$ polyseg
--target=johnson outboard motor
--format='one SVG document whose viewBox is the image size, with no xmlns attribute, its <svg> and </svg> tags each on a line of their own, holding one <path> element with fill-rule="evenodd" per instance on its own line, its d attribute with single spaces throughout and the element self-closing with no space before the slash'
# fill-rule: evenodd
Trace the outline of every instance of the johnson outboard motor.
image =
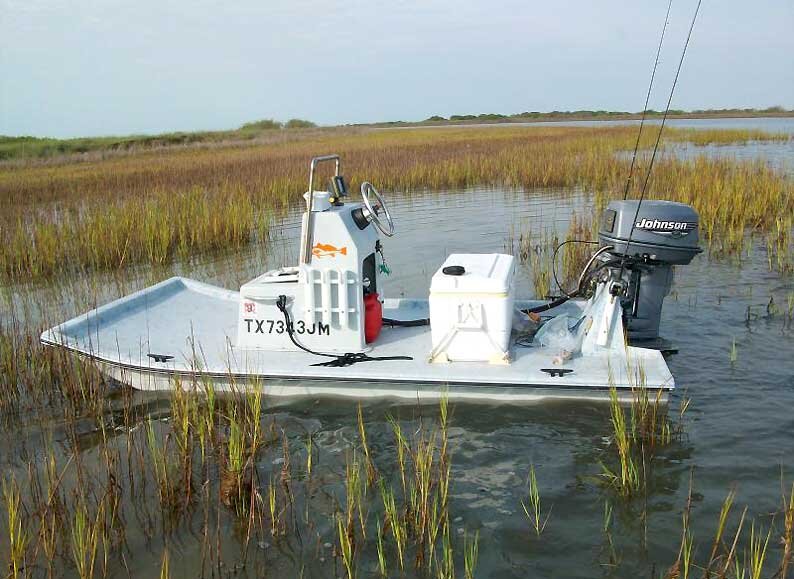
<svg viewBox="0 0 794 579">
<path fill-rule="evenodd" d="M 649 201 L 625 200 L 611 202 L 604 212 L 599 229 L 599 241 L 602 247 L 611 246 L 609 250 L 604 251 L 599 257 L 611 272 L 614 281 L 613 290 L 616 295 L 620 295 L 628 337 L 633 342 L 658 340 L 660 319 L 663 302 L 670 290 L 673 276 L 672 265 L 688 265 L 696 255 L 702 251 L 698 245 L 698 214 L 693 208 L 685 204 L 667 201 Z"/>
</svg>

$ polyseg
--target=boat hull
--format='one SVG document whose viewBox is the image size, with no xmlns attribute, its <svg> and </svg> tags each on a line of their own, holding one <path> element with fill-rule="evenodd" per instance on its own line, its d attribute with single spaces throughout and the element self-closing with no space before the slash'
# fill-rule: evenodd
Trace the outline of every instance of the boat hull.
<svg viewBox="0 0 794 579">
<path fill-rule="evenodd" d="M 410 360 L 367 361 L 344 367 L 316 366 L 327 360 L 299 351 L 243 350 L 236 346 L 236 318 L 240 294 L 184 278 L 171 279 L 96 309 L 45 332 L 41 339 L 44 344 L 65 348 L 96 363 L 105 375 L 140 390 L 170 390 L 177 387 L 201 390 L 210 384 L 217 391 L 244 391 L 255 387 L 274 397 L 314 397 L 387 398 L 432 401 L 444 396 L 452 400 L 487 402 L 532 402 L 545 399 L 595 400 L 608 398 L 611 385 L 625 401 L 633 396 L 633 390 L 646 386 L 658 392 L 665 400 L 675 383 L 662 355 L 656 350 L 628 347 L 593 355 L 577 356 L 560 366 L 553 364 L 554 351 L 512 344 L 510 365 L 497 365 L 480 362 L 430 363 L 431 340 L 429 327 L 385 327 L 369 356 L 411 356 Z M 384 316 L 403 320 L 427 317 L 427 300 L 385 300 Z M 548 314 L 581 312 L 582 303 L 572 302 Z M 553 371 L 562 368 L 567 371 L 562 375 Z M 517 302 L 524 307 L 531 302 Z"/>
<path fill-rule="evenodd" d="M 383 399 L 406 400 L 422 403 L 436 402 L 443 398 L 451 401 L 481 403 L 507 403 L 522 404 L 545 401 L 609 401 L 609 388 L 557 386 L 547 384 L 539 385 L 499 385 L 470 382 L 454 384 L 419 384 L 386 379 L 379 381 L 347 381 L 335 379 L 318 379 L 306 380 L 264 376 L 231 375 L 182 372 L 153 372 L 137 368 L 126 368 L 112 363 L 96 362 L 98 367 L 103 374 L 114 380 L 142 391 L 171 391 L 177 386 L 187 391 L 202 393 L 210 384 L 214 392 L 242 393 L 260 390 L 267 396 L 275 398 L 351 398 L 359 400 Z M 633 389 L 622 389 L 617 392 L 619 401 L 629 403 L 637 395 Z M 653 393 L 653 399 L 664 405 L 669 401 L 670 388 Z"/>
</svg>

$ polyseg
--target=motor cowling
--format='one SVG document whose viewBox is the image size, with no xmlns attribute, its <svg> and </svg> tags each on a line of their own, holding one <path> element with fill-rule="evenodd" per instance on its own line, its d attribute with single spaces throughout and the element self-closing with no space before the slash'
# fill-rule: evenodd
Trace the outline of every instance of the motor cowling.
<svg viewBox="0 0 794 579">
<path fill-rule="evenodd" d="M 601 246 L 612 246 L 601 258 L 608 263 L 614 279 L 622 288 L 621 297 L 625 324 L 629 339 L 635 341 L 658 339 L 663 302 L 671 288 L 673 276 L 672 265 L 688 265 L 701 250 L 698 244 L 699 216 L 690 205 L 668 201 L 654 201 L 623 200 L 610 202 L 602 215 L 598 235 Z"/>
</svg>

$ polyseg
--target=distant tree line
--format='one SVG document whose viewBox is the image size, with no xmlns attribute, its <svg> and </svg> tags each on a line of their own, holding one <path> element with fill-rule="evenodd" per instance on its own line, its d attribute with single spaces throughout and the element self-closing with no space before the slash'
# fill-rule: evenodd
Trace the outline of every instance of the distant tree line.
<svg viewBox="0 0 794 579">
<path fill-rule="evenodd" d="M 643 112 L 592 110 L 581 109 L 583 110 L 563 111 L 554 110 L 549 112 L 527 111 L 508 115 L 496 113 L 472 114 L 453 114 L 448 117 L 434 115 L 421 122 L 427 123 L 440 122 L 475 121 L 479 122 L 488 121 L 501 121 L 527 119 L 562 118 L 602 118 L 636 116 L 641 116 Z M 762 109 L 752 108 L 700 109 L 689 111 L 678 109 L 670 109 L 668 114 L 672 116 L 693 115 L 713 116 L 740 115 L 758 116 L 763 115 L 787 115 L 794 114 L 794 110 L 788 110 L 781 106 L 773 106 Z M 662 116 L 665 112 L 652 109 L 646 109 L 646 116 Z M 395 123 L 401 124 L 402 120 Z"/>
<path fill-rule="evenodd" d="M 215 131 L 177 132 L 148 135 L 87 137 L 66 139 L 26 136 L 0 136 L 0 161 L 18 158 L 44 158 L 66 154 L 78 154 L 101 150 L 124 150 L 195 144 L 200 143 L 242 140 L 251 140 L 263 133 L 279 130 L 303 129 L 316 127 L 315 123 L 301 119 L 291 119 L 282 123 L 271 118 L 247 123 L 235 130 Z"/>
<path fill-rule="evenodd" d="M 293 118 L 283 123 L 272 119 L 265 119 L 246 123 L 237 130 L 244 132 L 249 131 L 277 130 L 278 129 L 290 129 L 313 128 L 317 126 L 316 124 L 308 120 Z"/>
</svg>

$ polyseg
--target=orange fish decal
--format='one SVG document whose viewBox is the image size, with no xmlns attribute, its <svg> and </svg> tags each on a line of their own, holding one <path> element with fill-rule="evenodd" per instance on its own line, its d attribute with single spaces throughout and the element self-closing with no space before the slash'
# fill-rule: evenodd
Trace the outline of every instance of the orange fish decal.
<svg viewBox="0 0 794 579">
<path fill-rule="evenodd" d="M 312 247 L 312 254 L 316 257 L 320 258 L 327 257 L 336 257 L 339 255 L 347 255 L 347 248 L 346 246 L 338 248 L 333 245 L 318 243 Z"/>
</svg>

